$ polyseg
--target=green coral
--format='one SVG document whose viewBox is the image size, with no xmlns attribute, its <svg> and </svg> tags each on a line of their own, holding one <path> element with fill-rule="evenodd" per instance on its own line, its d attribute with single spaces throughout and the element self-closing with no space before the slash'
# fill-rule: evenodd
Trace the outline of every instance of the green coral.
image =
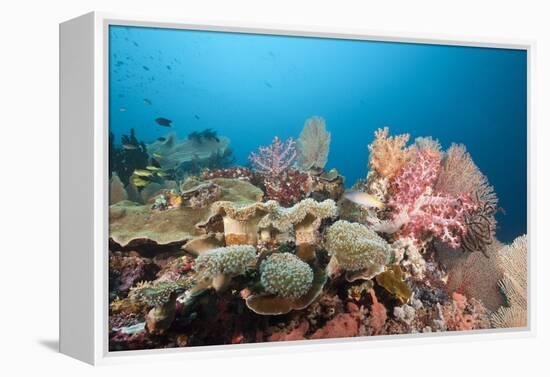
<svg viewBox="0 0 550 377">
<path fill-rule="evenodd" d="M 232 246 L 216 248 L 205 252 L 196 259 L 195 268 L 204 278 L 212 278 L 221 274 L 232 276 L 243 275 L 255 264 L 257 256 L 255 247 L 248 245 L 236 245 Z"/>
<path fill-rule="evenodd" d="M 148 305 L 157 307 L 168 303 L 176 295 L 184 292 L 192 287 L 195 282 L 191 279 L 183 279 L 176 281 L 148 282 L 143 282 L 139 283 L 130 290 L 129 297 L 136 301 L 143 302 Z"/>
<path fill-rule="evenodd" d="M 351 223 L 340 219 L 327 230 L 325 242 L 326 248 L 331 255 L 335 257 L 340 267 L 347 271 L 357 271 L 365 269 L 372 270 L 379 270 L 383 271 L 383 267 L 388 263 L 391 257 L 391 249 L 388 243 L 372 230 L 363 225 L 356 223 Z"/>
<path fill-rule="evenodd" d="M 294 255 L 289 253 L 277 253 L 269 256 L 260 264 L 260 281 L 266 292 L 279 296 L 283 298 L 296 299 L 302 297 L 309 291 L 312 286 L 314 275 L 313 271 L 309 265 Z"/>
</svg>

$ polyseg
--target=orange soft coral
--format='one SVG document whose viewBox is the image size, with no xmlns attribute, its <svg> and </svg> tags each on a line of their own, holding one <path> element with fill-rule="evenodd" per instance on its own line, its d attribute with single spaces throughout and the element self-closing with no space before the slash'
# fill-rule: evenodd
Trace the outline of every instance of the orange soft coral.
<svg viewBox="0 0 550 377">
<path fill-rule="evenodd" d="M 378 129 L 375 133 L 375 140 L 368 146 L 370 155 L 369 158 L 369 168 L 374 170 L 385 178 L 390 178 L 407 162 L 410 157 L 410 148 L 405 147 L 409 139 L 409 134 L 398 135 L 394 137 L 388 136 L 389 132 L 388 128 L 386 127 L 383 129 Z"/>
</svg>

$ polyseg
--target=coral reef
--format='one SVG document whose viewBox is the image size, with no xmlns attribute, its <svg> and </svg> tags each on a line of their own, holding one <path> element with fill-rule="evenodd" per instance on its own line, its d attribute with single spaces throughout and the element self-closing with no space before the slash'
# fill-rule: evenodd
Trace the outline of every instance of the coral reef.
<svg viewBox="0 0 550 377">
<path fill-rule="evenodd" d="M 501 327 L 525 327 L 527 323 L 527 236 L 522 236 L 506 247 L 495 238 L 497 196 L 463 145 L 452 145 L 445 153 L 437 139 L 422 136 L 407 146 L 409 135 L 390 136 L 388 128 L 377 130 L 369 149 L 369 172 L 344 194 L 344 177 L 335 169 L 325 170 L 331 138 L 321 117 L 308 118 L 297 143 L 291 138 L 284 142 L 275 136 L 272 144 L 250 154 L 251 169 L 230 164 L 229 140 L 219 136 L 211 129 L 190 133 L 184 141 L 170 135 L 146 147 L 137 141 L 133 133 L 125 138 L 126 150 L 147 154 L 148 169 L 135 172 L 150 177 L 145 186 L 112 172 L 109 187 L 109 350 L 120 350 L 213 345 L 451 331 L 463 331 Z M 163 176 L 151 172 L 171 170 Z"/>
<path fill-rule="evenodd" d="M 298 164 L 301 169 L 306 171 L 313 168 L 324 168 L 328 159 L 331 137 L 330 133 L 326 131 L 325 121 L 322 117 L 314 116 L 306 120 L 306 122 L 298 140 Z"/>
</svg>

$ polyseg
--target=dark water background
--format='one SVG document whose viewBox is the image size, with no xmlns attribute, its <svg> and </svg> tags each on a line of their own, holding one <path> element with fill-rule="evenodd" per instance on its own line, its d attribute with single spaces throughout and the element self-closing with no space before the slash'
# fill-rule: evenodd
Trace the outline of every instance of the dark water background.
<svg viewBox="0 0 550 377">
<path fill-rule="evenodd" d="M 345 176 L 348 187 L 367 174 L 368 145 L 378 127 L 389 126 L 391 134 L 410 133 L 412 139 L 421 136 L 433 136 L 446 148 L 453 142 L 465 144 L 477 164 L 494 186 L 505 214 L 498 215 L 499 225 L 498 238 L 506 243 L 527 230 L 527 54 L 522 50 L 465 47 L 329 39 L 111 26 L 110 36 L 110 129 L 118 139 L 135 127 L 137 138 L 149 143 L 173 130 L 181 139 L 191 132 L 210 128 L 229 138 L 238 163 L 246 165 L 248 154 L 260 145 L 269 145 L 274 136 L 297 138 L 307 118 L 315 114 L 325 118 L 332 140 L 327 168 L 335 167 Z M 171 129 L 158 126 L 153 120 L 163 116 L 174 121 Z"/>
</svg>

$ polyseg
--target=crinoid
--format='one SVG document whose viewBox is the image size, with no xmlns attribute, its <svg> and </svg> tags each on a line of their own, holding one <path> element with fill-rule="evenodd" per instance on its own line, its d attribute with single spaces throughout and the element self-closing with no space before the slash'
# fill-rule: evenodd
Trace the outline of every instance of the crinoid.
<svg viewBox="0 0 550 377">
<path fill-rule="evenodd" d="M 465 219 L 467 231 L 464 237 L 461 238 L 463 249 L 472 252 L 480 251 L 488 258 L 487 251 L 488 246 L 492 244 L 494 240 L 494 236 L 496 229 L 496 224 L 495 215 L 498 210 L 497 204 L 493 201 L 480 199 L 480 198 L 477 192 L 476 195 L 475 202 L 478 203 L 476 209 L 466 214 Z"/>
</svg>

